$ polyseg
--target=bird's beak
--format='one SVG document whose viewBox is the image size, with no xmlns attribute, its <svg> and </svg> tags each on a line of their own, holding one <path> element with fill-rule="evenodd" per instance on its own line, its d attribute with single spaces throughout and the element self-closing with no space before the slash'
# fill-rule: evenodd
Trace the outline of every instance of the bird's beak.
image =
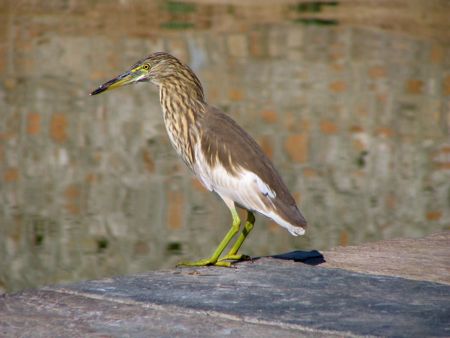
<svg viewBox="0 0 450 338">
<path fill-rule="evenodd" d="M 143 79 L 146 74 L 143 70 L 138 70 L 133 69 L 118 76 L 117 77 L 106 82 L 90 93 L 90 95 L 96 95 L 105 91 L 121 87 L 130 84 L 137 82 Z"/>
</svg>

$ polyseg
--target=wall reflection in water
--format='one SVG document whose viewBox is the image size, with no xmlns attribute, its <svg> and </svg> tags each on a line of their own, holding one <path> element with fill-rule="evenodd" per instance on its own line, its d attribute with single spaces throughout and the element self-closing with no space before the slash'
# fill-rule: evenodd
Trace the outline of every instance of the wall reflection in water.
<svg viewBox="0 0 450 338">
<path fill-rule="evenodd" d="M 145 83 L 92 98 L 87 94 L 98 85 L 123 71 L 139 59 L 153 51 L 166 50 L 188 63 L 202 80 L 209 100 L 233 116 L 261 145 L 275 163 L 300 205 L 311 225 L 305 237 L 295 239 L 277 225 L 260 217 L 243 251 L 252 255 L 270 255 L 298 249 L 321 249 L 398 236 L 418 236 L 450 227 L 450 176 L 450 59 L 449 38 L 436 20 L 421 31 L 414 24 L 400 32 L 394 23 L 390 30 L 347 24 L 352 15 L 339 4 L 303 5 L 290 1 L 222 5 L 215 1 L 182 2 L 166 1 L 55 1 L 43 2 L 20 0 L 0 4 L 0 106 L 0 288 L 11 290 L 51 283 L 72 281 L 170 267 L 181 260 L 208 256 L 229 228 L 230 214 L 223 203 L 201 187 L 176 156 L 165 133 L 156 89 Z M 406 14 L 425 9 L 415 3 Z M 334 13 L 348 13 L 346 19 L 329 17 Z M 439 20 L 442 16 L 439 8 L 433 12 Z M 357 13 L 371 13 L 369 6 Z"/>
</svg>

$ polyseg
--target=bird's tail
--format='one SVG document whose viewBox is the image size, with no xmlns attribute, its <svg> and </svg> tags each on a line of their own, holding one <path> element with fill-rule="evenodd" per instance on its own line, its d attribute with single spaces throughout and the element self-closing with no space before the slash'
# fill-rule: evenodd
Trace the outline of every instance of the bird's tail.
<svg viewBox="0 0 450 338">
<path fill-rule="evenodd" d="M 276 214 L 276 217 L 270 217 L 279 224 L 287 229 L 293 236 L 303 235 L 307 226 L 307 222 L 303 215 L 295 204 L 287 206 L 283 203 L 276 203 L 279 202 L 275 200 L 274 203 L 275 210 L 274 210 L 273 214 Z"/>
</svg>

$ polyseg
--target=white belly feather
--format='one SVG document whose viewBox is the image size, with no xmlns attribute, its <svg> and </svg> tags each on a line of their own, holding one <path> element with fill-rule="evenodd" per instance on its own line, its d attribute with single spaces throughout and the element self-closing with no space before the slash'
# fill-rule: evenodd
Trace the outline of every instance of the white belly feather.
<svg viewBox="0 0 450 338">
<path fill-rule="evenodd" d="M 216 163 L 213 167 L 209 167 L 208 163 L 205 159 L 199 145 L 198 144 L 195 150 L 196 163 L 202 163 L 194 166 L 194 171 L 199 179 L 208 190 L 214 191 L 224 199 L 229 199 L 249 210 L 258 212 L 270 218 L 288 230 L 291 234 L 295 236 L 304 234 L 304 229 L 293 225 L 283 219 L 275 212 L 272 199 L 276 198 L 276 193 L 258 176 L 252 172 L 239 167 L 234 175 L 228 172 L 220 163 Z"/>
</svg>

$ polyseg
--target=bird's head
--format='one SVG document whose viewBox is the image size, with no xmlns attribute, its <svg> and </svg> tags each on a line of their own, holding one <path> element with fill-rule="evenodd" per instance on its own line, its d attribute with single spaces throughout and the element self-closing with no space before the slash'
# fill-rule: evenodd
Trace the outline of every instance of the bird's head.
<svg viewBox="0 0 450 338">
<path fill-rule="evenodd" d="M 162 84 L 166 80 L 178 77 L 187 71 L 188 73 L 192 73 L 189 68 L 184 65 L 175 57 L 165 52 L 157 52 L 139 61 L 135 64 L 127 71 L 112 79 L 106 82 L 93 91 L 90 95 L 95 95 L 111 89 L 120 88 L 120 87 L 138 82 L 145 82 L 150 81 L 158 85 Z"/>
</svg>

